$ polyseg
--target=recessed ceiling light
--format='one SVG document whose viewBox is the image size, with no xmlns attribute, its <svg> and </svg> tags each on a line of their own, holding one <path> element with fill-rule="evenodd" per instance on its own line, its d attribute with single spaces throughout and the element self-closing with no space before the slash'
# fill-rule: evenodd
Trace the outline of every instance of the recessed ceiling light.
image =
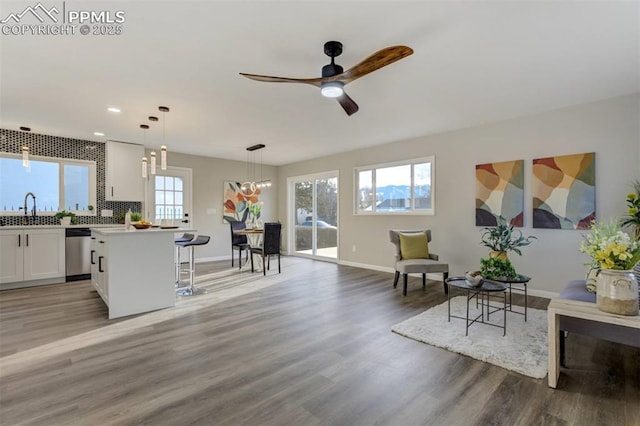
<svg viewBox="0 0 640 426">
<path fill-rule="evenodd" d="M 101 132 L 94 132 L 93 134 L 96 136 L 105 136 L 105 134 Z"/>
<path fill-rule="evenodd" d="M 109 107 L 108 110 L 110 112 L 119 113 L 122 111 L 119 108 L 115 107 Z"/>
</svg>

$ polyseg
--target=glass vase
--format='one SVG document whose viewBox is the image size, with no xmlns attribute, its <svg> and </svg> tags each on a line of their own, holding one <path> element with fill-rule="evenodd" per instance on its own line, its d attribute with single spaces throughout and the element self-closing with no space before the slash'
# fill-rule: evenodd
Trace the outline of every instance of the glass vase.
<svg viewBox="0 0 640 426">
<path fill-rule="evenodd" d="M 638 283 L 633 270 L 623 270 L 601 269 L 597 279 L 597 307 L 602 311 L 615 314 L 631 316 L 632 315 L 638 315 L 639 311 L 638 299 L 639 295 L 638 290 Z"/>
</svg>

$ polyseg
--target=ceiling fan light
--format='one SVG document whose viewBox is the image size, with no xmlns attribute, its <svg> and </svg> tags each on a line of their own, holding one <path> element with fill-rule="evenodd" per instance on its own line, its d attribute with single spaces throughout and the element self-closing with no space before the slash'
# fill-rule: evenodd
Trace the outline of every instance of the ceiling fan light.
<svg viewBox="0 0 640 426">
<path fill-rule="evenodd" d="M 343 89 L 344 83 L 340 81 L 331 81 L 329 82 L 325 82 L 321 84 L 321 94 L 326 97 L 333 98 L 339 97 L 339 96 L 343 95 L 344 91 Z"/>
</svg>

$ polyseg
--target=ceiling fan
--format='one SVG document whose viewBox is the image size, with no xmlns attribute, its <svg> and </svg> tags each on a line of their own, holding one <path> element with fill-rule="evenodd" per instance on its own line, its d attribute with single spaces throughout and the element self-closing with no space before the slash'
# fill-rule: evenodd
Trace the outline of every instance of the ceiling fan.
<svg viewBox="0 0 640 426">
<path fill-rule="evenodd" d="M 343 67 L 335 63 L 335 58 L 342 53 L 342 43 L 337 41 L 329 41 L 324 44 L 324 51 L 331 59 L 331 63 L 322 67 L 322 78 L 289 78 L 240 73 L 243 77 L 263 82 L 286 83 L 300 83 L 309 84 L 320 88 L 323 96 L 336 99 L 349 116 L 358 111 L 359 107 L 344 91 L 344 85 L 412 54 L 414 49 L 403 45 L 389 47 L 379 50 L 348 70 L 343 72 Z"/>
</svg>

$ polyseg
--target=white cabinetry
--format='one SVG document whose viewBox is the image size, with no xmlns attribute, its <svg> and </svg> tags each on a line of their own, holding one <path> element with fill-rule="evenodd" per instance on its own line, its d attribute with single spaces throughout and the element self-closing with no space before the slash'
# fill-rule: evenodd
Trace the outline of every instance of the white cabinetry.
<svg viewBox="0 0 640 426">
<path fill-rule="evenodd" d="M 0 230 L 0 283 L 11 283 L 33 281 L 45 281 L 49 283 L 64 282 L 65 278 L 65 238 L 63 229 L 27 229 L 18 230 Z"/>
<path fill-rule="evenodd" d="M 144 201 L 144 182 L 141 172 L 141 161 L 145 154 L 143 146 L 134 144 L 112 141 L 107 141 L 106 146 L 106 180 L 105 195 L 107 201 Z"/>
<path fill-rule="evenodd" d="M 9 231 L 0 231 L 0 283 L 15 282 L 23 281 L 24 274 L 23 271 L 23 265 L 24 251 L 22 243 L 23 235 L 23 231 L 19 230 L 11 230 Z"/>
<path fill-rule="evenodd" d="M 91 280 L 92 284 L 98 293 L 107 305 L 109 304 L 108 296 L 107 255 L 108 250 L 107 247 L 106 238 L 97 237 L 93 234 L 91 242 Z"/>
<path fill-rule="evenodd" d="M 93 245 L 92 252 L 92 284 L 107 305 L 110 319 L 169 307 L 175 305 L 174 272 L 174 230 L 151 230 L 131 231 L 92 228 Z M 189 229 L 182 229 L 178 232 L 194 231 Z"/>
</svg>

